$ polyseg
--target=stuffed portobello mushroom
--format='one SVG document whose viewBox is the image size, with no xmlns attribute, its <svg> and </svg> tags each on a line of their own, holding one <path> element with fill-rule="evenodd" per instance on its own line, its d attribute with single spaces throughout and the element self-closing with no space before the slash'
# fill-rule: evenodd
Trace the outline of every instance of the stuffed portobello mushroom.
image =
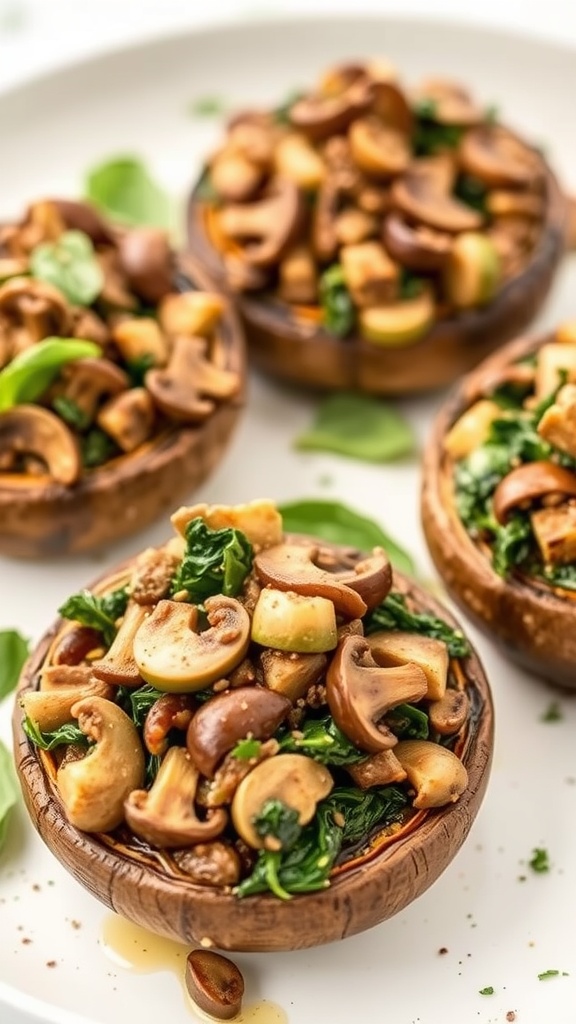
<svg viewBox="0 0 576 1024">
<path fill-rule="evenodd" d="M 422 507 L 424 531 L 434 560 L 448 588 L 460 605 L 522 664 L 558 684 L 576 689 L 576 326 L 572 322 L 545 338 L 521 339 L 499 352 L 464 380 L 438 417 L 425 458 Z"/>
<path fill-rule="evenodd" d="M 152 228 L 120 228 L 107 223 L 88 203 L 48 199 L 32 204 L 20 222 L 0 226 L 0 552 L 27 557 L 84 551 L 141 529 L 204 479 L 222 454 L 243 402 L 244 360 L 242 331 L 225 299 L 213 291 L 203 272 L 171 249 L 165 232 Z"/>
<path fill-rule="evenodd" d="M 266 950 L 312 946 L 361 931 L 395 914 L 436 880 L 464 841 L 487 785 L 492 746 L 492 703 L 483 670 L 456 622 L 414 584 L 394 572 L 382 548 L 365 554 L 300 535 L 284 535 L 280 514 L 271 502 L 232 507 L 199 505 L 181 508 L 172 518 L 178 535 L 68 600 L 23 673 L 14 718 L 17 766 L 31 818 L 50 849 L 82 883 L 113 909 L 159 933 L 225 949 Z"/>
<path fill-rule="evenodd" d="M 271 374 L 306 385 L 328 389 L 353 388 L 375 393 L 422 391 L 448 384 L 528 324 L 545 298 L 564 247 L 566 205 L 553 174 L 538 149 L 507 127 L 460 83 L 432 78 L 414 89 L 404 86 L 387 63 L 368 62 L 329 68 L 312 89 L 271 110 L 239 112 L 230 119 L 222 143 L 208 159 L 202 176 L 193 191 L 189 209 L 189 247 L 222 285 L 236 295 L 254 363 Z"/>
</svg>

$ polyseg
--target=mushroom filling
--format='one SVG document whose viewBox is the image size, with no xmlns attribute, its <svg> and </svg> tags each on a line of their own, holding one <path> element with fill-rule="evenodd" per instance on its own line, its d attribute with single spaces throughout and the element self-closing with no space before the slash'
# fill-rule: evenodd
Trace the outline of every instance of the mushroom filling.
<svg viewBox="0 0 576 1024">
<path fill-rule="evenodd" d="M 558 591 L 576 591 L 576 330 L 573 323 L 561 327 L 530 356 L 481 377 L 475 402 L 461 414 L 444 438 L 444 460 L 459 517 L 471 538 L 489 557 L 496 572 L 504 577 L 521 577 L 535 585 L 551 587 Z"/>
<path fill-rule="evenodd" d="M 218 295 L 192 290 L 193 285 L 178 272 L 177 260 L 163 231 L 153 228 L 121 228 L 107 223 L 86 203 L 58 200 L 34 202 L 21 222 L 0 226 L 0 479 L 7 473 L 39 484 L 51 479 L 67 486 L 77 483 L 84 474 L 120 456 L 136 452 L 181 424 L 197 424 L 211 416 L 218 404 L 239 392 L 240 376 L 225 367 L 225 340 L 221 337 L 224 302 Z"/>
<path fill-rule="evenodd" d="M 363 556 L 297 536 L 283 536 L 281 517 L 270 501 L 235 507 L 199 505 L 178 510 L 173 519 L 179 535 L 161 548 L 144 551 L 131 567 L 96 591 L 73 595 L 59 610 L 67 623 L 57 632 L 35 689 L 22 694 L 24 730 L 42 755 L 70 823 L 83 831 L 100 833 L 127 855 L 160 864 L 169 874 L 231 891 L 239 898 L 268 891 L 283 899 L 329 886 L 331 876 L 375 854 L 436 809 L 456 802 L 468 785 L 464 758 L 470 721 L 477 712 L 475 694 L 466 677 L 467 642 L 462 634 L 424 607 L 403 580 L 393 580 L 382 548 Z"/>
<path fill-rule="evenodd" d="M 428 80 L 415 90 L 402 85 L 388 65 L 368 64 L 330 68 L 311 91 L 274 110 L 239 113 L 230 120 L 226 136 L 209 160 L 194 194 L 202 230 L 219 255 L 230 286 L 281 305 L 297 323 L 318 326 L 339 337 L 358 336 L 372 343 L 398 346 L 415 342 L 439 320 L 491 302 L 506 282 L 524 270 L 540 240 L 547 204 L 546 166 L 538 151 L 495 120 L 493 110 L 482 109 L 462 85 L 446 80 Z"/>
</svg>

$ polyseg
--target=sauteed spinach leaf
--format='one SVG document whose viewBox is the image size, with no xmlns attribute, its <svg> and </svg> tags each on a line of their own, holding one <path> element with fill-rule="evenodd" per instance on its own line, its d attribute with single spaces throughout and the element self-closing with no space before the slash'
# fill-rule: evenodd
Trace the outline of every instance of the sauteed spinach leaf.
<svg viewBox="0 0 576 1024">
<path fill-rule="evenodd" d="M 192 602 L 201 603 L 208 597 L 218 594 L 235 597 L 240 591 L 246 576 L 251 571 L 253 554 L 252 546 L 244 533 L 232 527 L 215 530 L 211 529 L 201 518 L 195 518 L 186 527 L 186 552 L 172 582 L 172 594 L 186 590 Z"/>
<path fill-rule="evenodd" d="M 383 629 L 404 630 L 438 639 L 446 643 L 450 656 L 454 658 L 465 657 L 470 651 L 469 644 L 460 630 L 455 629 L 439 618 L 431 613 L 413 612 L 407 607 L 406 598 L 399 593 L 392 591 L 385 599 L 367 618 L 365 626 L 367 635 Z"/>
<path fill-rule="evenodd" d="M 301 725 L 296 736 L 291 732 L 284 734 L 279 740 L 282 752 L 307 754 L 315 760 L 328 765 L 340 765 L 351 764 L 364 759 L 366 755 L 355 747 L 336 725 L 333 718 L 329 715 L 319 719 L 308 718 Z"/>
<path fill-rule="evenodd" d="M 30 741 L 36 746 L 43 750 L 50 751 L 59 746 L 71 744 L 87 747 L 89 743 L 88 738 L 75 723 L 67 723 L 52 731 L 42 731 L 28 715 L 22 723 L 23 730 Z"/>
<path fill-rule="evenodd" d="M 128 589 L 124 587 L 105 595 L 97 596 L 85 590 L 69 597 L 58 610 L 62 617 L 75 621 L 100 631 L 107 646 L 111 646 L 116 634 L 116 620 L 124 614 L 128 601 Z"/>
</svg>

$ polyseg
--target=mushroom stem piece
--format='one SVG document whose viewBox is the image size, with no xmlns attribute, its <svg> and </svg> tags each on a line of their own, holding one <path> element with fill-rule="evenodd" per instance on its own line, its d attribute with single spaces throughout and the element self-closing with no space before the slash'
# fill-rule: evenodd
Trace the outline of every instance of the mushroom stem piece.
<svg viewBox="0 0 576 1024">
<path fill-rule="evenodd" d="M 63 764 L 57 773 L 56 782 L 67 818 L 76 828 L 89 832 L 108 832 L 118 826 L 124 818 L 124 801 L 130 792 L 144 783 L 144 757 L 138 733 L 132 721 L 115 703 L 97 696 L 90 696 L 78 701 L 71 709 L 72 716 L 77 718 L 80 729 L 94 744 L 84 758 Z"/>
</svg>

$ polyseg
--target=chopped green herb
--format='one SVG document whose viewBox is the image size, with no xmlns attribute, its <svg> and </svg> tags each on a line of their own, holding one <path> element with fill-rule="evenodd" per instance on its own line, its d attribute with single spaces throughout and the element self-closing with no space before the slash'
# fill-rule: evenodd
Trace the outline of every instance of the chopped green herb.
<svg viewBox="0 0 576 1024">
<path fill-rule="evenodd" d="M 483 996 L 493 995 L 495 990 L 493 986 L 487 986 L 479 990 L 479 994 Z"/>
<path fill-rule="evenodd" d="M 323 312 L 323 323 L 327 331 L 339 337 L 346 337 L 353 329 L 356 317 L 355 308 L 345 281 L 343 269 L 340 264 L 334 264 L 322 273 L 319 284 L 320 302 Z"/>
<path fill-rule="evenodd" d="M 253 549 L 245 534 L 235 528 L 228 528 L 213 530 L 200 518 L 195 518 L 186 527 L 186 550 L 182 561 L 172 581 L 172 594 L 186 589 L 191 602 L 200 603 L 210 596 L 220 594 L 234 597 L 240 592 L 245 578 L 252 566 Z"/>
<path fill-rule="evenodd" d="M 239 741 L 231 751 L 231 755 L 239 760 L 243 760 L 248 761 L 259 756 L 262 744 L 259 740 L 249 737 Z"/>
<path fill-rule="evenodd" d="M 29 643 L 17 630 L 1 630 L 0 635 L 0 702 L 13 691 L 17 685 L 20 674 L 29 652 Z"/>
<path fill-rule="evenodd" d="M 424 98 L 415 104 L 414 111 L 416 122 L 412 143 L 416 156 L 427 156 L 446 149 L 454 149 L 460 142 L 464 131 L 460 126 L 444 125 L 436 122 L 437 102 L 432 99 Z"/>
<path fill-rule="evenodd" d="M 415 450 L 415 440 L 412 428 L 402 415 L 392 406 L 366 395 L 350 393 L 337 393 L 325 398 L 317 409 L 315 420 L 311 428 L 296 438 L 295 447 L 300 450 L 327 451 L 364 461 L 378 463 L 393 461 L 413 454 Z"/>
<path fill-rule="evenodd" d="M 0 852 L 5 844 L 7 837 L 11 813 L 17 801 L 18 788 L 13 766 L 12 755 L 0 740 Z"/>
<path fill-rule="evenodd" d="M 28 738 L 34 745 L 43 750 L 50 751 L 60 746 L 71 744 L 87 747 L 90 742 L 87 737 L 75 723 L 67 723 L 52 731 L 42 731 L 37 724 L 28 715 L 23 722 L 23 730 Z"/>
<path fill-rule="evenodd" d="M 133 386 L 138 387 L 143 386 L 146 373 L 155 365 L 154 356 L 150 353 L 146 353 L 137 359 L 135 359 L 126 364 L 126 370 L 130 377 Z"/>
<path fill-rule="evenodd" d="M 255 830 L 262 838 L 269 837 L 278 842 L 283 850 L 288 850 L 293 847 L 301 835 L 302 827 L 299 822 L 299 811 L 288 806 L 278 799 L 269 799 L 263 806 L 260 812 L 252 820 Z"/>
<path fill-rule="evenodd" d="M 56 377 L 63 366 L 75 360 L 88 357 L 97 357 L 101 355 L 101 348 L 92 342 L 71 338 L 49 337 L 26 349 L 13 358 L 9 364 L 0 371 L 0 411 L 4 411 L 18 404 L 33 402 L 43 394 Z"/>
<path fill-rule="evenodd" d="M 48 283 L 59 289 L 69 302 L 75 305 L 88 306 L 95 300 L 102 290 L 104 282 L 104 275 L 96 255 L 93 244 L 89 236 L 78 230 L 70 230 L 62 233 L 56 241 L 42 243 L 32 250 L 29 260 L 30 271 L 33 277 Z"/>
<path fill-rule="evenodd" d="M 424 280 L 408 269 L 402 267 L 399 289 L 399 298 L 403 301 L 408 301 L 416 298 L 421 294 L 425 284 Z"/>
<path fill-rule="evenodd" d="M 82 461 L 85 468 L 94 468 L 103 464 L 119 453 L 119 449 L 110 436 L 98 428 L 94 427 L 85 436 L 81 438 L 81 449 Z"/>
<path fill-rule="evenodd" d="M 225 113 L 227 105 L 222 97 L 213 95 L 200 97 L 190 102 L 187 109 L 189 114 L 196 117 L 207 118 L 216 117 Z"/>
<path fill-rule="evenodd" d="M 488 189 L 482 181 L 469 175 L 462 174 L 457 179 L 454 188 L 454 195 L 467 205 L 481 213 L 486 214 L 486 198 L 488 193 Z"/>
<path fill-rule="evenodd" d="M 119 156 L 106 161 L 88 171 L 86 182 L 86 198 L 92 202 L 105 214 L 116 220 L 132 225 L 148 225 L 173 229 L 174 213 L 171 201 L 167 194 L 153 178 L 143 161 L 134 156 Z"/>
<path fill-rule="evenodd" d="M 404 630 L 439 639 L 447 645 L 449 655 L 454 658 L 466 657 L 470 652 L 470 647 L 463 633 L 431 613 L 425 613 L 413 612 L 407 607 L 406 598 L 393 590 L 385 599 L 368 617 L 366 624 L 366 634 L 372 633 L 382 629 Z"/>
<path fill-rule="evenodd" d="M 298 731 L 296 736 L 289 732 L 279 738 L 280 746 L 282 752 L 303 753 L 322 763 L 335 766 L 355 763 L 366 758 L 366 753 L 358 750 L 336 725 L 330 715 L 320 719 L 307 719 Z"/>
<path fill-rule="evenodd" d="M 285 99 L 273 112 L 273 118 L 278 124 L 285 125 L 290 125 L 290 112 L 295 103 L 305 95 L 305 91 L 301 90 L 293 90 L 287 95 Z"/>
<path fill-rule="evenodd" d="M 314 535 L 332 543 L 355 547 L 360 551 L 370 552 L 374 547 L 384 547 L 393 565 L 399 570 L 409 575 L 415 575 L 415 566 L 411 556 L 385 533 L 377 523 L 340 502 L 325 500 L 303 500 L 279 505 L 285 532 Z"/>
<path fill-rule="evenodd" d="M 125 712 L 131 717 L 138 728 L 141 728 L 150 709 L 165 693 L 147 684 L 135 690 L 127 688 L 119 688 L 118 698 L 118 702 Z"/>
<path fill-rule="evenodd" d="M 550 864 L 548 851 L 543 848 L 534 848 L 529 864 L 530 868 L 537 873 L 545 873 L 550 871 Z"/>
<path fill-rule="evenodd" d="M 564 716 L 559 702 L 555 700 L 550 702 L 548 706 L 540 717 L 541 722 L 552 723 L 563 720 Z"/>
<path fill-rule="evenodd" d="M 98 630 L 102 633 L 105 644 L 110 646 L 116 635 L 116 620 L 124 614 L 128 600 L 128 590 L 124 587 L 102 596 L 97 596 L 85 590 L 69 597 L 58 610 L 61 616 Z"/>
<path fill-rule="evenodd" d="M 560 976 L 567 976 L 567 972 L 561 972 L 558 970 L 550 969 L 545 971 L 538 974 L 538 980 L 540 981 L 549 979 Z"/>
<path fill-rule="evenodd" d="M 54 398 L 52 402 L 52 407 L 57 414 L 69 425 L 74 429 L 80 432 L 86 429 L 89 424 L 90 418 L 73 400 L 64 395 L 59 395 Z"/>
</svg>

